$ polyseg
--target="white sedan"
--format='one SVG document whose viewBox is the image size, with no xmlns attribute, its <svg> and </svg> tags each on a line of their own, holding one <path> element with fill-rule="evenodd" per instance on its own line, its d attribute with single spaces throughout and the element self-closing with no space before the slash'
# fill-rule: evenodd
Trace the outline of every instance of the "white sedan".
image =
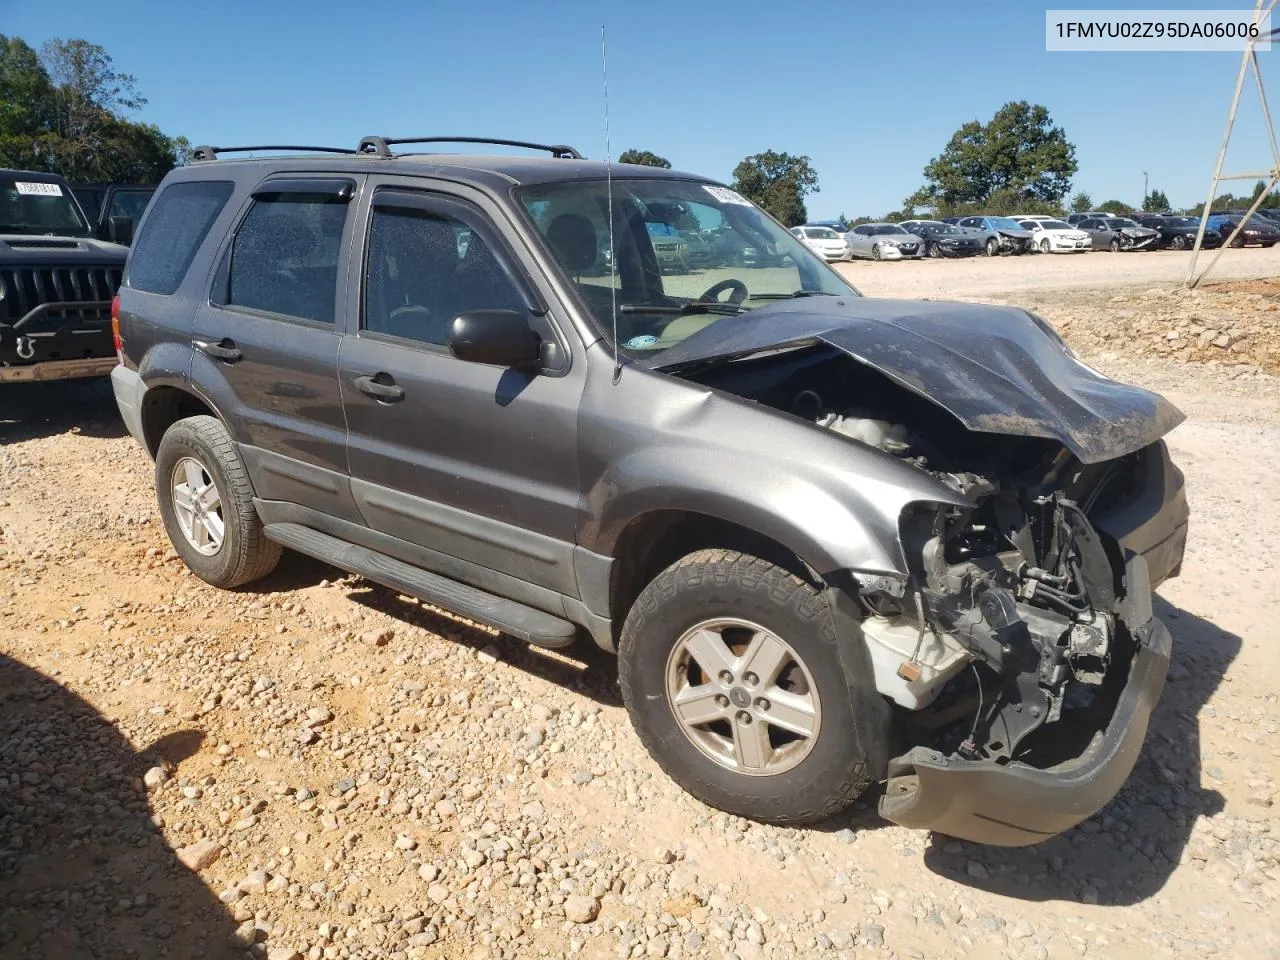
<svg viewBox="0 0 1280 960">
<path fill-rule="evenodd" d="M 799 239 L 811 250 L 829 262 L 850 259 L 849 246 L 843 237 L 830 227 L 822 226 L 800 226 L 791 229 L 791 233 Z"/>
<path fill-rule="evenodd" d="M 1072 253 L 1089 251 L 1092 247 L 1091 238 L 1089 234 L 1063 221 L 1054 219 L 1020 220 L 1023 227 L 1031 231 L 1033 235 L 1032 246 L 1041 253 Z"/>
</svg>

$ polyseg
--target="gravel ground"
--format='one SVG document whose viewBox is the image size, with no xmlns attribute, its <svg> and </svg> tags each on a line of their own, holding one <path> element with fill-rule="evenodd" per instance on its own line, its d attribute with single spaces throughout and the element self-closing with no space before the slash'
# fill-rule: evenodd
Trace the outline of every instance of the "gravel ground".
<svg viewBox="0 0 1280 960">
<path fill-rule="evenodd" d="M 322 565 L 291 556 L 268 581 L 237 593 L 217 592 L 188 575 L 169 548 L 154 507 L 149 462 L 124 433 L 104 383 L 0 389 L 0 957 L 562 957 L 853 958 L 1280 957 L 1280 795 L 1276 795 L 1280 594 L 1269 552 L 1280 536 L 1280 380 L 1248 366 L 1134 357 L 1126 340 L 1084 357 L 1109 373 L 1163 390 L 1190 418 L 1169 439 L 1187 477 L 1195 518 L 1184 575 L 1164 588 L 1157 608 L 1175 634 L 1175 666 L 1140 763 L 1116 801 L 1069 834 L 1026 850 L 987 849 L 878 822 L 871 800 L 820 830 L 787 830 L 754 824 L 704 808 L 666 781 L 630 731 L 607 659 L 576 649 L 568 656 L 539 652 Z M 997 287 L 1075 312 L 1077 332 L 1108 324 L 1110 305 L 1067 292 L 1030 288 L 1025 266 L 1044 259 L 848 266 L 868 293 L 918 294 L 919 277 L 965 272 L 971 286 L 934 295 L 991 297 Z M 1068 267 L 1090 288 L 1094 263 L 1159 263 L 1165 254 L 1051 258 L 1053 281 Z M 1244 250 L 1239 262 L 1277 264 L 1270 251 Z M 1137 311 L 1152 277 L 1133 279 Z"/>
</svg>

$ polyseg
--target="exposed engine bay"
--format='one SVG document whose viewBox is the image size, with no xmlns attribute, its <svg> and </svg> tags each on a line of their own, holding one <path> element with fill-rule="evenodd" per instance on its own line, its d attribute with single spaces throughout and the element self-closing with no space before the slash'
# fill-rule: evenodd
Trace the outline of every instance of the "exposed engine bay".
<svg viewBox="0 0 1280 960">
<path fill-rule="evenodd" d="M 880 693 L 907 711 L 902 728 L 909 746 L 926 745 L 947 755 L 1002 764 L 1015 759 L 1041 768 L 1080 753 L 1106 724 L 1126 681 L 1137 643 L 1120 614 L 1126 590 L 1124 554 L 1115 531 L 1102 533 L 1097 524 L 1141 494 L 1143 472 L 1155 446 L 1103 462 L 1086 464 L 1053 439 L 970 431 L 942 408 L 852 358 L 817 346 L 708 370 L 695 379 L 746 396 L 906 462 L 936 478 L 973 504 L 966 508 L 930 503 L 913 504 L 902 516 L 900 534 L 908 578 L 870 577 L 860 582 L 864 635 Z M 1153 578 L 1176 574 L 1176 569 L 1152 572 Z"/>
</svg>

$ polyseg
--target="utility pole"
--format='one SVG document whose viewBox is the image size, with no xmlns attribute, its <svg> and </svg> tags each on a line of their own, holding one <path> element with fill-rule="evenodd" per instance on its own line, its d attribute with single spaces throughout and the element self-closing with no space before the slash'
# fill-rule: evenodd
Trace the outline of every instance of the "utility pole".
<svg viewBox="0 0 1280 960">
<path fill-rule="evenodd" d="M 1148 171 L 1144 170 L 1143 172 L 1144 180 L 1143 202 L 1142 205 L 1144 210 L 1145 210 L 1149 194 L 1148 185 Z"/>
</svg>

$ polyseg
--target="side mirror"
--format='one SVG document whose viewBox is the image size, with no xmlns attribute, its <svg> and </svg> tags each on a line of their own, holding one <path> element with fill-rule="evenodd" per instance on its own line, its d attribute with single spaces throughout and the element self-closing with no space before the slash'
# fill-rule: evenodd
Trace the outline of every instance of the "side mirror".
<svg viewBox="0 0 1280 960">
<path fill-rule="evenodd" d="M 526 314 L 511 310 L 477 310 L 461 314 L 452 321 L 448 338 L 448 346 L 453 356 L 460 360 L 506 367 L 531 367 L 540 364 L 542 339 L 530 328 Z"/>
<path fill-rule="evenodd" d="M 108 220 L 108 238 L 111 242 L 127 246 L 131 244 L 133 238 L 134 226 L 133 218 L 126 216 L 110 216 Z"/>
</svg>

